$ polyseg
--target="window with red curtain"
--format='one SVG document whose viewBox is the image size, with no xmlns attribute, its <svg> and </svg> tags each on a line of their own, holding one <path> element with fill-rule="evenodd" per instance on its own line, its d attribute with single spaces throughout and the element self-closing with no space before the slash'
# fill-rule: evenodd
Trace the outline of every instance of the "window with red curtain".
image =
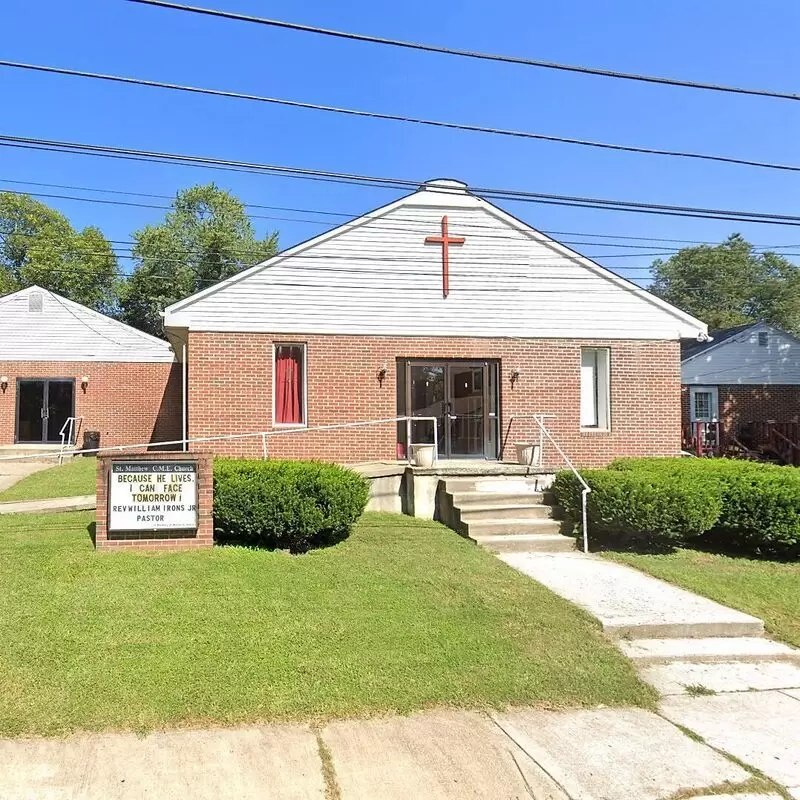
<svg viewBox="0 0 800 800">
<path fill-rule="evenodd" d="M 274 381 L 274 424 L 289 425 L 305 425 L 305 345 L 299 344 L 280 344 L 275 346 Z"/>
</svg>

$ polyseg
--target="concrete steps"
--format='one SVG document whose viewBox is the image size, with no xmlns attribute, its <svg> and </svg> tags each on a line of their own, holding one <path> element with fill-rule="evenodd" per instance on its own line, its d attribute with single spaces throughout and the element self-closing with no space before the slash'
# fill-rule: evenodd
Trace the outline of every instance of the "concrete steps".
<svg viewBox="0 0 800 800">
<path fill-rule="evenodd" d="M 511 475 L 507 476 L 463 476 L 449 477 L 444 480 L 440 500 L 441 520 L 457 531 L 494 553 L 523 552 L 562 552 L 575 549 L 575 539 L 564 535 L 561 509 L 555 503 L 552 493 L 548 491 L 552 476 L 544 475 L 523 476 Z"/>
<path fill-rule="evenodd" d="M 470 536 L 477 544 L 494 553 L 532 552 L 567 552 L 575 549 L 575 540 L 561 534 L 535 533 L 521 533 L 519 534 L 474 534 Z"/>
<path fill-rule="evenodd" d="M 736 661 L 754 663 L 765 661 L 782 661 L 800 664 L 800 650 L 765 638 L 741 636 L 743 637 L 724 637 L 660 639 L 619 640 L 618 645 L 623 654 L 638 664 L 644 665 L 661 664 L 677 661 L 697 663 L 711 663 Z"/>
<path fill-rule="evenodd" d="M 25 461 L 57 464 L 59 459 L 58 453 L 61 444 L 49 444 L 47 445 L 12 445 L 0 447 L 0 459 L 4 462 L 11 462 L 15 463 Z M 66 447 L 62 456 L 64 461 L 71 459 L 75 453 L 75 447 Z"/>
</svg>

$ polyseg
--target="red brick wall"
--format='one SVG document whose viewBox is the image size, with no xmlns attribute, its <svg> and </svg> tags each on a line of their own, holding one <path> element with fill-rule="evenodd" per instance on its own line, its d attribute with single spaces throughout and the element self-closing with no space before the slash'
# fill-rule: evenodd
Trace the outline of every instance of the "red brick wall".
<svg viewBox="0 0 800 800">
<path fill-rule="evenodd" d="M 16 406 L 16 378 L 73 378 L 75 382 L 75 415 L 84 417 L 81 430 L 96 430 L 101 432 L 101 446 L 181 439 L 181 365 L 166 363 L 75 362 L 0 362 L 0 375 L 9 377 L 8 386 L 4 394 L 0 392 L 0 445 L 14 444 L 15 434 Z M 90 379 L 85 392 L 81 389 L 81 378 L 85 375 Z"/>
<path fill-rule="evenodd" d="M 189 429 L 192 437 L 268 430 L 272 420 L 272 350 L 274 342 L 303 342 L 307 343 L 308 399 L 308 426 L 396 417 L 396 358 L 443 358 L 500 359 L 501 389 L 501 442 L 507 442 L 505 458 L 514 459 L 514 442 L 538 439 L 534 422 L 517 420 L 509 431 L 510 418 L 516 414 L 547 413 L 558 415 L 549 423 L 556 439 L 568 455 L 580 465 L 601 465 L 620 455 L 674 455 L 680 450 L 680 379 L 678 342 L 664 341 L 517 340 L 507 339 L 387 337 L 216 333 L 191 333 L 189 341 Z M 268 450 L 272 457 L 316 458 L 346 462 L 396 458 L 396 430 L 392 424 L 348 431 L 294 433 L 271 437 Z M 580 346 L 611 347 L 611 432 L 581 432 L 579 424 Z M 208 444 L 218 453 L 259 456 L 262 448 L 258 439 Z M 508 376 L 513 368 L 521 370 L 521 378 L 512 386 Z M 389 370 L 381 386 L 376 374 L 385 362 Z"/>
<path fill-rule="evenodd" d="M 720 422 L 725 433 L 736 433 L 738 426 L 744 423 L 773 421 L 780 422 L 800 422 L 800 386 L 784 385 L 777 386 L 719 385 L 718 389 Z M 682 412 L 684 424 L 690 421 L 689 396 L 689 386 L 682 386 L 683 397 Z"/>
</svg>

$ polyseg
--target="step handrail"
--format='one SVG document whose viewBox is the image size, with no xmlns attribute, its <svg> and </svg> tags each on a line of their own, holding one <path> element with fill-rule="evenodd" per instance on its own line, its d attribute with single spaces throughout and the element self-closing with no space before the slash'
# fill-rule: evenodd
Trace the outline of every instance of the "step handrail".
<svg viewBox="0 0 800 800">
<path fill-rule="evenodd" d="M 407 434 L 407 460 L 410 464 L 411 422 L 428 421 L 433 423 L 433 442 L 423 443 L 434 445 L 434 463 L 438 462 L 438 448 L 439 440 L 437 423 L 439 418 L 435 416 L 399 416 L 381 419 L 307 427 L 301 427 L 250 432 L 241 434 L 229 434 L 203 437 L 185 438 L 174 440 L 139 443 L 82 449 L 81 454 L 115 452 L 147 448 L 157 448 L 171 446 L 179 446 L 191 443 L 204 443 L 229 440 L 238 440 L 257 437 L 261 437 L 263 457 L 267 458 L 266 440 L 273 436 L 279 435 L 353 428 L 392 423 L 405 422 Z M 58 456 L 60 451 L 55 450 L 46 452 L 23 455 L 0 456 L 0 461 L 15 461 L 52 456 Z"/>
<path fill-rule="evenodd" d="M 58 463 L 62 465 L 64 452 L 67 443 L 74 445 L 76 444 L 75 439 L 80 428 L 80 424 L 83 420 L 82 416 L 78 417 L 70 416 L 65 421 L 59 433 L 61 441 L 60 448 L 58 455 Z M 75 423 L 78 423 L 77 428 Z"/>
<path fill-rule="evenodd" d="M 540 464 L 543 464 L 543 443 L 545 438 L 551 443 L 582 486 L 581 497 L 581 503 L 583 550 L 584 554 L 589 552 L 587 498 L 592 489 L 566 454 L 553 437 L 543 421 L 547 418 L 556 418 L 555 414 L 527 414 L 511 416 L 510 425 L 517 419 L 533 419 L 539 428 L 540 440 Z"/>
</svg>

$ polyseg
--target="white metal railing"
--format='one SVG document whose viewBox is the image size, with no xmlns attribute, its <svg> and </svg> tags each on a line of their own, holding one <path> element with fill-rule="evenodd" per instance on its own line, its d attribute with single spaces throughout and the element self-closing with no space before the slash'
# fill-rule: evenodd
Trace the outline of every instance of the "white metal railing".
<svg viewBox="0 0 800 800">
<path fill-rule="evenodd" d="M 66 420 L 59 433 L 61 441 L 58 457 L 58 462 L 60 465 L 63 461 L 63 456 L 67 445 L 75 445 L 77 436 L 84 417 L 76 417 L 70 416 Z"/>
<path fill-rule="evenodd" d="M 553 418 L 557 415 L 549 414 L 529 414 L 512 416 L 509 425 L 509 431 L 515 420 L 522 419 L 534 419 L 539 429 L 539 462 L 542 466 L 544 462 L 544 443 L 545 439 L 549 441 L 578 480 L 582 486 L 581 503 L 583 551 L 589 553 L 588 535 L 587 496 L 592 490 L 578 470 L 553 437 L 543 421 L 548 418 Z"/>
<path fill-rule="evenodd" d="M 326 425 L 311 427 L 283 428 L 239 434 L 231 434 L 156 442 L 150 442 L 84 449 L 81 454 L 108 452 L 119 452 L 135 449 L 175 446 L 193 443 L 205 443 L 218 441 L 237 440 L 260 437 L 262 444 L 262 454 L 264 459 L 268 458 L 267 440 L 273 436 L 356 428 L 392 423 L 405 422 L 407 435 L 406 454 L 409 464 L 411 459 L 411 423 L 428 421 L 433 423 L 433 434 L 434 464 L 438 459 L 438 418 L 434 416 L 400 416 L 392 418 Z M 0 461 L 14 461 L 60 455 L 60 450 L 26 455 L 0 456 Z"/>
</svg>

